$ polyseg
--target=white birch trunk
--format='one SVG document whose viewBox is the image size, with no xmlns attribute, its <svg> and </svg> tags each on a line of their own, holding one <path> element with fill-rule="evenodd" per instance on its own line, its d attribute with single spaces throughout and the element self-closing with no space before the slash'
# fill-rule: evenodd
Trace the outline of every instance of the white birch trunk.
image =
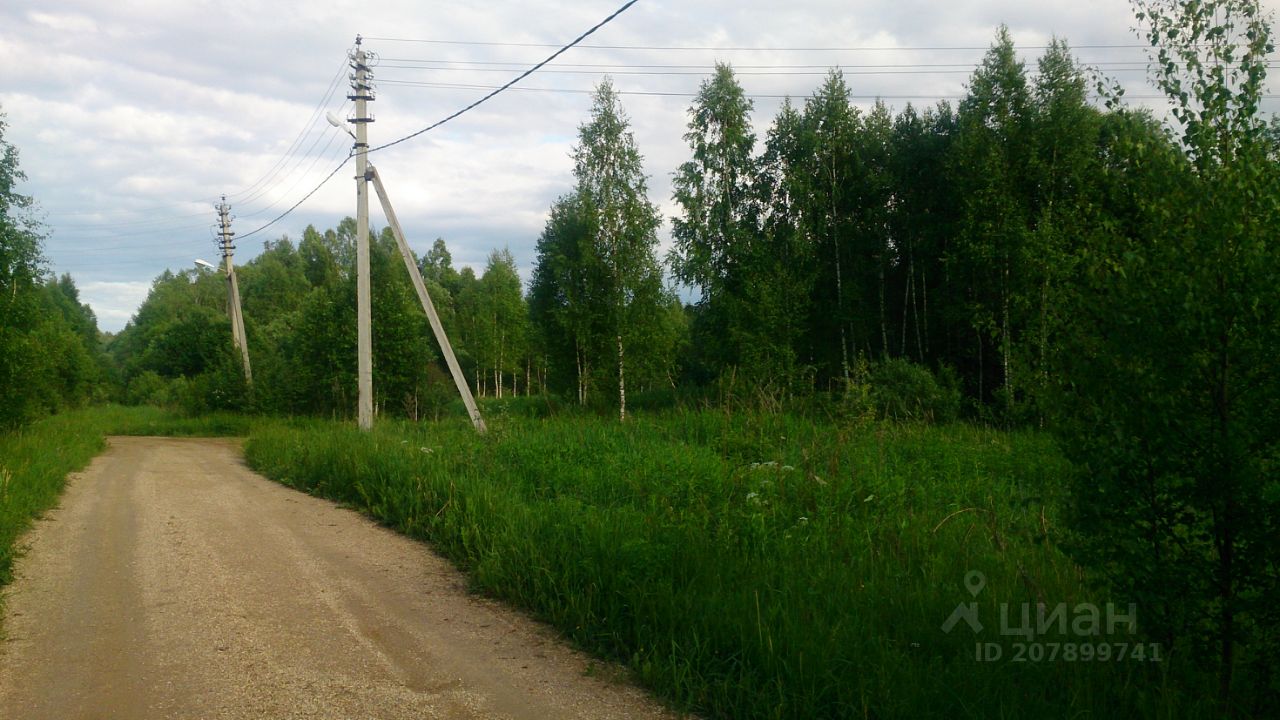
<svg viewBox="0 0 1280 720">
<path fill-rule="evenodd" d="M 624 348 L 622 335 L 618 333 L 617 337 L 618 359 L 619 395 L 620 403 L 620 421 L 626 421 L 626 399 L 625 384 L 624 361 Z"/>
</svg>

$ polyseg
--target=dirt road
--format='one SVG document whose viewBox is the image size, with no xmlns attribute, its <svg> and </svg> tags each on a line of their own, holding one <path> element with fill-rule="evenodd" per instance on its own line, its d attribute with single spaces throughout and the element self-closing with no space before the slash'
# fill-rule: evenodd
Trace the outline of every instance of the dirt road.
<svg viewBox="0 0 1280 720">
<path fill-rule="evenodd" d="M 608 677 L 618 674 L 555 641 L 550 631 L 496 604 L 467 594 L 463 577 L 425 547 L 379 527 L 355 513 L 267 481 L 245 468 L 235 441 L 113 437 L 106 452 L 72 479 L 59 509 L 37 524 L 6 599 L 0 655 L 0 718 L 19 720 L 94 718 L 628 718 L 673 717 L 635 688 Z"/>
</svg>

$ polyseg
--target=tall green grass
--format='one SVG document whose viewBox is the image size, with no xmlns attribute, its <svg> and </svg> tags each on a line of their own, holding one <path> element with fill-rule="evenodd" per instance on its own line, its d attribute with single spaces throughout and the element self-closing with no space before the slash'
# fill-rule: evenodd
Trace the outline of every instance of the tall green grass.
<svg viewBox="0 0 1280 720">
<path fill-rule="evenodd" d="M 372 433 L 322 422 L 298 427 L 260 426 L 245 447 L 251 466 L 289 485 L 350 504 L 407 534 L 429 540 L 470 574 L 478 588 L 534 611 L 586 648 L 629 664 L 645 684 L 681 706 L 723 718 L 911 717 L 1191 717 L 1205 709 L 1168 663 L 986 663 L 975 660 L 975 640 L 1012 641 L 998 635 L 999 604 L 1106 602 L 1088 593 L 1079 571 L 1059 549 L 1058 513 L 1067 466 L 1045 437 L 1031 433 L 1007 433 L 969 427 L 839 426 L 794 417 L 678 412 L 618 424 L 589 417 L 499 420 L 483 439 L 458 421 L 418 426 L 383 424 Z M 988 630 L 980 639 L 964 626 L 948 635 L 940 627 L 959 603 L 973 600 L 963 583 L 968 571 L 983 572 L 987 584 L 978 600 Z"/>
<path fill-rule="evenodd" d="M 22 429 L 0 436 L 0 586 L 10 582 L 18 537 L 28 528 L 32 519 L 52 506 L 63 488 L 67 474 L 83 467 L 103 446 L 103 435 L 92 427 L 87 427 L 82 413 L 71 413 L 44 419 Z"/>
</svg>

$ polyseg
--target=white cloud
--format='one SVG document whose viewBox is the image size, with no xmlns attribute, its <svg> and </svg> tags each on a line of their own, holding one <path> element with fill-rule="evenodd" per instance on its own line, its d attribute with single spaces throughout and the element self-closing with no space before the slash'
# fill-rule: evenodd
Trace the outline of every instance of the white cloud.
<svg viewBox="0 0 1280 720">
<path fill-rule="evenodd" d="M 54 14 L 32 11 L 26 15 L 34 23 L 44 26 L 61 33 L 85 34 L 98 32 L 98 25 L 93 19 L 83 15 L 75 14 Z"/>
<path fill-rule="evenodd" d="M 146 297 L 151 287 L 151 281 L 80 281 L 76 283 L 80 293 L 81 301 L 91 306 L 97 316 L 101 329 L 109 331 L 118 331 L 128 322 Z"/>
</svg>

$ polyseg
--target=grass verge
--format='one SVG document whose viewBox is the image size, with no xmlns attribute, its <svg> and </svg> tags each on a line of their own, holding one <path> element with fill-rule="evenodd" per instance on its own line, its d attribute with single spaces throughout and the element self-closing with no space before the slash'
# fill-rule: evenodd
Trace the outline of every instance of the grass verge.
<svg viewBox="0 0 1280 720">
<path fill-rule="evenodd" d="M 1084 662 L 1075 648 L 1072 661 L 1014 661 L 1019 637 L 1001 631 L 1025 627 L 1021 613 L 1065 603 L 1074 624 L 1081 603 L 1106 603 L 1088 592 L 1078 569 L 1059 548 L 1058 514 L 1067 467 L 1045 436 L 968 427 L 843 426 L 787 416 L 728 416 L 712 412 L 679 412 L 638 418 L 624 426 L 588 417 L 501 420 L 482 439 L 456 421 L 417 426 L 382 423 L 372 434 L 331 423 L 259 426 L 245 446 L 249 465 L 280 482 L 357 507 L 406 534 L 428 540 L 470 574 L 479 589 L 534 611 L 587 649 L 630 665 L 644 683 L 680 706 L 722 718 L 919 717 L 1190 717 L 1200 713 L 1196 695 L 1181 689 L 1167 661 Z M 1131 637 L 1082 637 L 1071 623 L 1035 642 L 1077 645 L 1137 641 Z M 976 601 L 985 629 L 940 629 L 957 606 Z M 1001 661 L 979 661 L 980 641 L 1000 646 Z M 970 572 L 981 573 L 982 588 L 964 584 Z"/>
</svg>

